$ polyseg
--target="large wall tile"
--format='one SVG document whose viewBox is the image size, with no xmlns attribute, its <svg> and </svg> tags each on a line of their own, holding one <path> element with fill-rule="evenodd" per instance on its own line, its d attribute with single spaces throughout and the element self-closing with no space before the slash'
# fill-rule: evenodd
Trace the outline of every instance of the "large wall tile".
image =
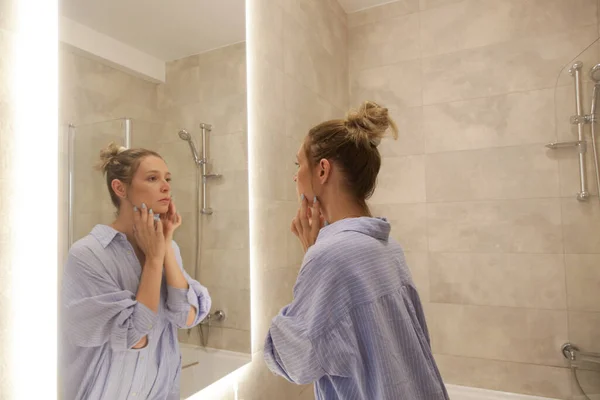
<svg viewBox="0 0 600 400">
<path fill-rule="evenodd" d="M 563 399 L 569 398 L 571 393 L 570 380 L 570 371 L 566 368 L 552 367 L 527 363 L 518 363 L 438 354 L 435 356 L 438 366 L 445 381 L 457 385 L 472 387 L 481 387 L 486 389 Z"/>
<path fill-rule="evenodd" d="M 570 310 L 578 310 L 600 312 L 600 255 L 584 255 L 566 254 L 566 275 L 568 298 L 568 305 Z"/>
<path fill-rule="evenodd" d="M 600 353 L 600 313 L 573 311 L 569 311 L 569 340 L 577 346 L 583 351 L 598 353 Z"/>
<path fill-rule="evenodd" d="M 350 71 L 357 71 L 397 63 L 401 61 L 418 59 L 420 55 L 419 40 L 418 36 L 419 18 L 418 14 L 412 14 L 370 24 L 363 25 L 350 29 L 348 41 L 349 39 Z"/>
<path fill-rule="evenodd" d="M 525 146 L 432 154 L 426 156 L 426 164 L 427 200 L 432 202 L 495 199 L 513 199 L 551 197 L 559 197 L 558 163 L 547 155 L 547 150 L 539 145 Z"/>
<path fill-rule="evenodd" d="M 435 253 L 430 254 L 431 301 L 441 303 L 537 308 L 544 309 L 566 309 L 566 300 L 564 259 L 562 255 L 506 254 Z"/>
<path fill-rule="evenodd" d="M 419 203 L 425 201 L 425 165 L 423 156 L 407 156 L 403 157 L 383 158 L 382 165 L 378 177 L 377 187 L 370 201 L 373 204 Z"/>
<path fill-rule="evenodd" d="M 420 62 L 418 61 L 407 61 L 392 65 L 365 70 L 351 76 L 351 95 L 350 99 L 352 104 L 359 104 L 367 100 L 375 101 L 380 103 L 384 106 L 395 110 L 422 105 L 422 96 Z"/>
<path fill-rule="evenodd" d="M 564 366 L 564 359 L 558 350 L 567 338 L 567 311 L 557 311 L 514 308 L 472 306 L 431 303 L 429 324 L 434 352 L 441 354 L 538 364 L 553 366 Z"/>
<path fill-rule="evenodd" d="M 597 233 L 600 226 L 600 204 L 594 197 L 587 202 L 580 202 L 573 197 L 562 199 L 562 209 L 563 231 L 565 246 L 565 252 L 575 254 L 584 253 L 600 254 L 600 235 Z"/>
<path fill-rule="evenodd" d="M 385 217 L 391 225 L 391 236 L 398 241 L 405 251 L 410 252 L 428 252 L 427 221 L 427 208 L 426 204 L 375 204 L 370 207 L 374 216 Z"/>
<path fill-rule="evenodd" d="M 450 53 L 459 50 L 480 47 L 502 42 L 569 30 L 575 27 L 593 25 L 597 23 L 595 0 L 502 0 L 498 1 L 478 0 L 465 0 L 421 13 L 421 21 L 420 30 L 424 56 Z"/>
<path fill-rule="evenodd" d="M 423 58 L 423 104 L 432 104 L 490 96 L 514 92 L 554 87 L 560 68 L 579 52 L 589 45 L 597 35 L 597 26 L 576 29 L 563 33 L 518 40 L 439 56 Z M 553 42 L 552 46 L 546 45 Z"/>
<path fill-rule="evenodd" d="M 540 90 L 489 97 L 478 99 L 425 106 L 423 110 L 423 128 L 427 152 L 434 152 L 508 146 L 537 143 L 545 144 L 556 140 L 554 102 L 554 89 L 549 89 Z"/>
<path fill-rule="evenodd" d="M 560 211 L 560 201 L 552 199 L 541 199 L 537 200 L 526 200 L 444 203 L 428 203 L 428 226 L 430 251 L 437 252 L 513 253 L 561 253 L 563 250 Z"/>
</svg>

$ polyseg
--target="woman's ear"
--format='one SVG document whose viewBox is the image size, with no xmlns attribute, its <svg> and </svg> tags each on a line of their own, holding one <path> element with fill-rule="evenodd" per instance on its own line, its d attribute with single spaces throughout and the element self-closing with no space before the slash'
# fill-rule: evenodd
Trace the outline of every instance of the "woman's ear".
<svg viewBox="0 0 600 400">
<path fill-rule="evenodd" d="M 331 171 L 331 163 L 326 159 L 321 159 L 318 166 L 319 172 L 318 170 L 318 175 L 320 183 L 323 184 L 327 182 L 329 178 Z"/>
<path fill-rule="evenodd" d="M 123 199 L 127 197 L 126 192 L 126 188 L 125 184 L 121 181 L 117 179 L 113 179 L 111 183 L 111 187 L 112 189 L 118 197 Z"/>
</svg>

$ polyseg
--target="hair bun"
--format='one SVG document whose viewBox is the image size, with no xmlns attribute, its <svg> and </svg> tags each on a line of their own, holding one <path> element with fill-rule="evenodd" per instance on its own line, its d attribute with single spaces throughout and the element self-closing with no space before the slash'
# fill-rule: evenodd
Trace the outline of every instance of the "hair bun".
<svg viewBox="0 0 600 400">
<path fill-rule="evenodd" d="M 126 150 L 126 148 L 122 146 L 119 146 L 112 141 L 108 146 L 100 151 L 100 161 L 98 165 L 99 170 L 105 171 L 110 164 L 112 162 L 116 161 L 117 156 L 122 152 Z"/>
<path fill-rule="evenodd" d="M 397 128 L 394 122 L 389 116 L 388 109 L 383 107 L 372 101 L 365 101 L 358 110 L 352 110 L 347 114 L 345 124 L 351 138 L 357 144 L 361 143 L 370 145 L 376 147 L 380 144 L 382 138 L 388 129 L 392 128 L 394 138 L 397 138 Z"/>
</svg>

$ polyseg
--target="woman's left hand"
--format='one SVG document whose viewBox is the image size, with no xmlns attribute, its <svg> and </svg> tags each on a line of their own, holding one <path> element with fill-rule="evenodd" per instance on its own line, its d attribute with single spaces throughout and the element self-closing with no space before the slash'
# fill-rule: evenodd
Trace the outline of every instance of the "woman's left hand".
<svg viewBox="0 0 600 400">
<path fill-rule="evenodd" d="M 301 203 L 296 216 L 293 220 L 291 226 L 291 230 L 299 239 L 305 252 L 315 243 L 320 230 L 323 226 L 323 219 L 321 215 L 320 204 L 317 198 L 315 197 L 312 203 L 312 207 L 309 206 L 308 201 L 304 195 L 302 197 Z"/>
<path fill-rule="evenodd" d="M 167 213 L 161 215 L 160 219 L 161 219 L 163 225 L 163 229 L 165 240 L 170 241 L 173 239 L 173 235 L 175 230 L 181 226 L 182 222 L 181 214 L 177 213 L 176 208 L 172 199 L 170 201 Z"/>
</svg>

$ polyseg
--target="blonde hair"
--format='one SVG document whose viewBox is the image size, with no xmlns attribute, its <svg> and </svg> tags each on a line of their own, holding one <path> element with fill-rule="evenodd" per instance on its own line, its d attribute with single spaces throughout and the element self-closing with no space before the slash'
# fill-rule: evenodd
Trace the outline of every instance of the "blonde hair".
<svg viewBox="0 0 600 400">
<path fill-rule="evenodd" d="M 100 151 L 100 160 L 96 168 L 106 174 L 106 181 L 113 205 L 118 209 L 120 206 L 120 199 L 114 191 L 112 187 L 112 180 L 117 179 L 126 184 L 131 185 L 134 176 L 143 158 L 150 156 L 162 158 L 159 154 L 151 150 L 141 148 L 131 149 L 127 149 L 112 142 L 108 146 Z"/>
<path fill-rule="evenodd" d="M 391 118 L 387 109 L 372 101 L 365 101 L 358 109 L 349 111 L 345 119 L 332 120 L 321 123 L 310 130 L 303 146 L 312 168 L 322 159 L 327 159 L 334 162 L 343 172 L 348 190 L 364 208 L 368 211 L 366 200 L 371 197 L 375 189 L 377 176 L 381 165 L 381 156 L 377 148 L 387 131 L 391 128 L 393 138 L 397 140 L 398 132 L 396 124 Z"/>
</svg>

